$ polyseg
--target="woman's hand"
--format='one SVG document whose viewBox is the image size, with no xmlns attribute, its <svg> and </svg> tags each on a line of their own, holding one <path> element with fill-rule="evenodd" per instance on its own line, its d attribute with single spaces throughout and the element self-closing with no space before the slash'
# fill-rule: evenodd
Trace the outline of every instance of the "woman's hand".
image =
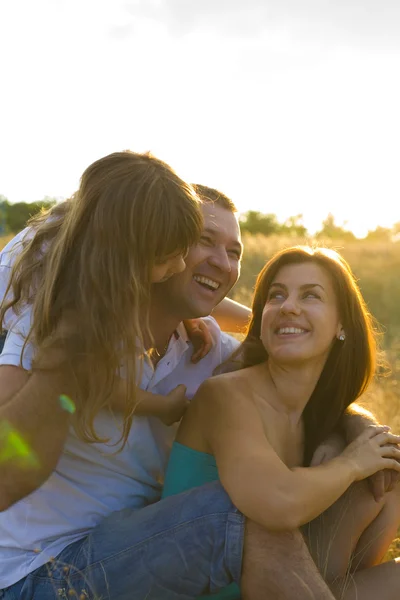
<svg viewBox="0 0 400 600">
<path fill-rule="evenodd" d="M 213 344 L 213 340 L 208 328 L 203 319 L 196 319 L 184 320 L 184 324 L 190 340 L 195 348 L 191 359 L 192 363 L 196 363 L 206 356 L 211 349 Z"/>
<path fill-rule="evenodd" d="M 392 469 L 400 473 L 400 465 L 398 461 L 400 458 L 400 450 L 398 446 L 400 443 L 400 437 L 391 433 L 388 427 L 382 427 L 370 426 L 350 444 L 345 449 L 340 456 L 352 464 L 354 471 L 355 482 L 364 479 L 375 473 L 384 469 Z"/>
</svg>

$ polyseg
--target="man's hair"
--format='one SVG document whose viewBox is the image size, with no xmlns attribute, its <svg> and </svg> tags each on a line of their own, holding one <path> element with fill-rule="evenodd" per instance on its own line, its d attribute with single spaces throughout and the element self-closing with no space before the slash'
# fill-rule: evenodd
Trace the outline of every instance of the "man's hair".
<svg viewBox="0 0 400 600">
<path fill-rule="evenodd" d="M 137 355 L 145 337 L 151 340 L 148 312 L 152 267 L 174 253 L 184 253 L 199 240 L 203 225 L 200 201 L 192 187 L 177 176 L 170 166 L 147 153 L 140 155 L 129 150 L 108 155 L 91 164 L 82 175 L 79 188 L 72 198 L 30 221 L 33 237 L 23 241 L 21 250 L 13 266 L 8 288 L 0 308 L 0 323 L 4 322 L 5 312 L 12 307 L 16 312 L 28 304 L 32 305 L 32 326 L 26 341 L 31 340 L 36 346 L 33 367 L 52 368 L 63 366 L 71 368 L 78 385 L 75 427 L 80 438 L 89 442 L 102 442 L 94 430 L 94 418 L 100 410 L 109 407 L 123 364 L 126 370 L 125 388 L 126 404 L 121 438 L 125 442 L 129 432 L 136 403 Z M 59 365 L 48 363 L 48 356 L 60 356 L 56 349 L 62 349 Z"/>
<path fill-rule="evenodd" d="M 205 203 L 214 203 L 228 210 L 233 213 L 239 212 L 231 199 L 227 196 L 218 190 L 204 185 L 198 184 L 191 184 L 197 194 L 201 199 Z"/>
</svg>

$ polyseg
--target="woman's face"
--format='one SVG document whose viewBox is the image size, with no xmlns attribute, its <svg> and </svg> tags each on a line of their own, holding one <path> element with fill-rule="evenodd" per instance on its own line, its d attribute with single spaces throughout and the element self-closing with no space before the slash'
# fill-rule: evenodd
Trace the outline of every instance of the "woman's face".
<svg viewBox="0 0 400 600">
<path fill-rule="evenodd" d="M 325 362 L 335 339 L 342 331 L 339 315 L 337 300 L 330 276 L 324 268 L 313 262 L 306 262 L 298 264 L 286 265 L 279 270 L 270 287 L 266 303 L 263 312 L 261 326 L 261 339 L 272 361 L 280 363 L 301 363 L 318 360 Z"/>
</svg>

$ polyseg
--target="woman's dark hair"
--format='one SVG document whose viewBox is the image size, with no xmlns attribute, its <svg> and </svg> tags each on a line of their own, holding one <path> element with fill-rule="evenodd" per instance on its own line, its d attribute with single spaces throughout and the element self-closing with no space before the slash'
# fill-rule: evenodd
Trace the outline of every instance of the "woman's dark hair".
<svg viewBox="0 0 400 600">
<path fill-rule="evenodd" d="M 377 329 L 376 324 L 366 305 L 349 264 L 338 252 L 326 248 L 302 246 L 296 246 L 279 251 L 264 267 L 257 278 L 252 307 L 252 318 L 249 324 L 244 341 L 234 356 L 240 357 L 242 367 L 252 366 L 267 360 L 268 354 L 260 339 L 262 315 L 271 284 L 282 267 L 293 264 L 313 263 L 321 266 L 330 276 L 337 300 L 340 319 L 346 337 L 344 341 L 335 340 L 325 365 L 309 401 L 304 411 L 305 464 L 309 464 L 316 447 L 337 428 L 346 408 L 358 398 L 365 391 L 375 374 L 377 359 Z"/>
</svg>

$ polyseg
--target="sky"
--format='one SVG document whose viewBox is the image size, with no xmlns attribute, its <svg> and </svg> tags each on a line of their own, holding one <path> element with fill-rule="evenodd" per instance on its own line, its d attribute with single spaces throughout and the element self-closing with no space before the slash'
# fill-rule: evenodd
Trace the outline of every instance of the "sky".
<svg viewBox="0 0 400 600">
<path fill-rule="evenodd" d="M 80 175 L 91 162 L 111 152 L 121 150 L 150 151 L 167 162 L 187 181 L 216 187 L 234 199 L 240 211 L 254 210 L 276 214 L 280 222 L 301 212 L 309 232 L 315 232 L 329 213 L 360 237 L 379 226 L 390 227 L 400 220 L 400 1 L 394 0 L 99 0 L 0 0 L 0 192 L 12 202 L 37 200 L 47 196 L 66 198 L 77 188 Z"/>
</svg>

